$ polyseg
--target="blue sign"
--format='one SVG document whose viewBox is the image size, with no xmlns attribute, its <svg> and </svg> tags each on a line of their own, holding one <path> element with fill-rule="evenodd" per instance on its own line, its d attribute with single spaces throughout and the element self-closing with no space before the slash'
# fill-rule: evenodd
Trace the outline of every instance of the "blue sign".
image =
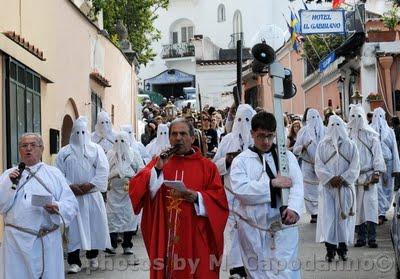
<svg viewBox="0 0 400 279">
<path fill-rule="evenodd" d="M 319 64 L 319 68 L 320 72 L 322 72 L 326 70 L 336 59 L 336 57 L 335 52 L 332 52 L 322 60 Z"/>
</svg>

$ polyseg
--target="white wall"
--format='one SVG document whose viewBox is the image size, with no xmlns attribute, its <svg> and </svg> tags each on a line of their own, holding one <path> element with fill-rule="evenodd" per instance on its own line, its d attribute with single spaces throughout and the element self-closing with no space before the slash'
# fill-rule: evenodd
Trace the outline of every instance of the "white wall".
<svg viewBox="0 0 400 279">
<path fill-rule="evenodd" d="M 233 95 L 223 96 L 222 97 L 221 92 L 232 91 L 233 86 L 225 86 L 236 78 L 236 65 L 235 64 L 220 66 L 221 65 L 213 66 L 203 66 L 197 65 L 196 70 L 196 81 L 200 88 L 201 95 L 202 99 L 202 104 L 203 108 L 206 104 L 219 108 L 224 108 L 232 105 L 233 101 Z"/>
<path fill-rule="evenodd" d="M 240 11 L 242 15 L 244 38 L 245 47 L 252 47 L 253 41 L 259 31 L 267 25 L 274 24 L 281 28 L 285 34 L 287 30 L 286 23 L 282 15 L 283 12 L 288 20 L 290 20 L 290 11 L 288 7 L 289 3 L 296 10 L 303 8 L 302 0 L 297 0 L 291 3 L 285 0 L 254 0 L 250 1 L 236 0 L 209 0 L 205 1 L 187 0 L 171 0 L 168 10 L 160 10 L 159 17 L 155 22 L 155 27 L 161 31 L 162 37 L 158 42 L 153 43 L 153 48 L 158 55 L 155 59 L 146 66 L 141 68 L 139 76 L 142 80 L 152 77 L 167 69 L 165 62 L 161 57 L 162 45 L 170 44 L 171 40 L 170 35 L 171 30 L 180 19 L 192 22 L 195 30 L 194 34 L 201 34 L 205 37 L 209 37 L 213 43 L 222 48 L 227 48 L 231 39 L 230 36 L 233 32 L 233 17 L 236 10 Z M 217 22 L 217 12 L 219 4 L 224 4 L 226 12 L 226 21 L 222 22 Z M 321 8 L 321 5 L 309 4 L 309 8 L 316 6 Z"/>
</svg>

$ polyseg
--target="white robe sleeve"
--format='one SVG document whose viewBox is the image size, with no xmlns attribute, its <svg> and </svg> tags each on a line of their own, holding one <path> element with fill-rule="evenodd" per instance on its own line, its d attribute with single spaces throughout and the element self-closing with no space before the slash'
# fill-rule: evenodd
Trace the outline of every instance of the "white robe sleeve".
<svg viewBox="0 0 400 279">
<path fill-rule="evenodd" d="M 327 185 L 331 179 L 335 176 L 334 173 L 330 172 L 330 170 L 324 163 L 321 157 L 322 157 L 325 152 L 327 152 L 326 147 L 326 143 L 325 145 L 323 141 L 318 145 L 315 158 L 315 170 L 317 176 L 318 176 L 321 185 Z"/>
<path fill-rule="evenodd" d="M 196 203 L 194 203 L 194 207 L 197 215 L 200 216 L 206 217 L 208 216 L 205 205 L 204 206 L 204 201 L 202 196 L 200 192 L 197 192 L 198 196 L 198 204 Z"/>
<path fill-rule="evenodd" d="M 373 163 L 373 167 L 374 171 L 378 171 L 382 173 L 385 173 L 386 171 L 386 165 L 383 156 L 381 145 L 378 137 L 372 137 L 372 143 Z M 359 154 L 360 156 L 360 161 L 361 159 L 361 154 Z"/>
<path fill-rule="evenodd" d="M 224 136 L 220 143 L 216 153 L 213 159 L 213 161 L 216 165 L 221 176 L 225 175 L 228 173 L 228 169 L 226 166 L 226 154 L 229 147 L 229 141 L 230 135 Z"/>
<path fill-rule="evenodd" d="M 13 184 L 9 177 L 9 173 L 12 171 L 10 170 L 5 171 L 0 177 L 0 214 L 4 214 L 5 213 L 9 210 L 13 203 L 16 195 L 16 191 L 11 188 Z"/>
<path fill-rule="evenodd" d="M 398 150 L 397 146 L 396 139 L 393 129 L 390 129 L 390 138 L 391 144 L 390 148 L 392 153 L 393 165 L 393 172 L 400 172 L 400 162 Z"/>
<path fill-rule="evenodd" d="M 58 205 L 60 214 L 63 218 L 66 227 L 68 227 L 70 223 L 76 215 L 78 211 L 78 203 L 76 198 L 66 181 L 62 174 L 59 170 L 55 170 L 55 174 L 57 177 L 59 191 L 58 192 L 57 198 L 58 200 L 53 203 Z M 51 214 L 51 219 L 54 224 L 61 225 L 61 217 L 55 214 Z"/>
<path fill-rule="evenodd" d="M 289 163 L 289 171 L 290 177 L 292 181 L 292 187 L 290 188 L 288 204 L 288 208 L 296 212 L 300 216 L 302 215 L 304 206 L 304 195 L 303 176 L 300 168 L 297 161 L 296 157 L 291 152 L 287 152 L 287 155 Z"/>
<path fill-rule="evenodd" d="M 69 185 L 73 184 L 66 178 L 64 174 L 66 173 L 65 166 L 63 159 L 64 149 L 60 149 L 62 150 L 57 154 L 55 162 L 55 166 L 60 170 L 66 180 L 68 185 Z"/>
<path fill-rule="evenodd" d="M 297 138 L 292 151 L 295 155 L 300 156 L 302 152 L 303 147 L 305 140 L 306 133 L 305 135 L 304 131 L 305 131 L 303 127 L 302 130 L 300 130 L 297 136 Z"/>
<path fill-rule="evenodd" d="M 157 173 L 154 167 L 151 170 L 151 174 L 149 183 L 149 187 L 151 198 L 152 199 L 154 198 L 160 188 L 163 183 L 164 179 L 163 173 L 162 170 L 160 174 L 157 178 Z"/>
<path fill-rule="evenodd" d="M 89 182 L 102 192 L 106 192 L 107 190 L 109 171 L 109 164 L 106 156 L 103 150 L 100 146 L 96 146 L 98 154 L 97 159 L 95 163 L 96 167 L 95 174 L 94 176 Z"/>
<path fill-rule="evenodd" d="M 341 176 L 348 184 L 352 184 L 356 181 L 359 176 L 360 170 L 360 166 L 358 149 L 353 141 L 351 143 L 349 146 L 353 149 L 351 150 L 347 150 L 347 154 L 351 155 L 351 162 L 347 169 Z"/>
<path fill-rule="evenodd" d="M 246 167 L 247 163 L 243 161 L 249 158 L 241 157 L 236 157 L 232 163 L 230 174 L 231 178 L 231 184 L 232 190 L 236 196 L 240 199 L 243 204 L 252 205 L 266 203 L 271 201 L 270 194 L 270 180 L 266 172 L 264 170 L 258 180 L 253 180 L 249 178 Z"/>
</svg>

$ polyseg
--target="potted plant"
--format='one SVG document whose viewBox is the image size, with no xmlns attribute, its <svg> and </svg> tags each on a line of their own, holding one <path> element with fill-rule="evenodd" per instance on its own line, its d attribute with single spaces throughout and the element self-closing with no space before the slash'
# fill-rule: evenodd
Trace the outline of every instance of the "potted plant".
<svg viewBox="0 0 400 279">
<path fill-rule="evenodd" d="M 384 107 L 384 103 L 383 99 L 381 95 L 376 93 L 371 93 L 367 96 L 366 100 L 370 103 L 371 112 L 372 111 L 376 108 L 381 107 L 383 108 Z"/>
<path fill-rule="evenodd" d="M 395 29 L 398 23 L 399 19 L 398 13 L 400 8 L 395 5 L 393 5 L 391 9 L 383 14 L 381 18 L 383 21 L 385 27 L 389 29 L 389 31 L 385 31 L 391 36 L 391 41 L 394 41 L 396 38 L 396 33 Z"/>
<path fill-rule="evenodd" d="M 378 22 L 373 20 L 368 22 L 366 22 L 366 26 L 368 34 L 368 42 L 388 42 L 396 40 L 396 32 L 395 30 L 399 20 L 398 13 L 399 9 L 397 6 L 393 5 L 391 9 L 383 14 Z"/>
</svg>

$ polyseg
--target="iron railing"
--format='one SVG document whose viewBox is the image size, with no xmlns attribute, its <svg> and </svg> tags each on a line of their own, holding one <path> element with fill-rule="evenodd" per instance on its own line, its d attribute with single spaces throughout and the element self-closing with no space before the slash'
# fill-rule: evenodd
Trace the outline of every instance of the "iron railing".
<svg viewBox="0 0 400 279">
<path fill-rule="evenodd" d="M 180 44 L 175 44 L 163 45 L 163 49 L 161 55 L 163 59 L 173 58 L 186 57 L 190 57 L 195 55 L 195 48 L 193 44 L 191 43 L 178 43 Z"/>
</svg>

